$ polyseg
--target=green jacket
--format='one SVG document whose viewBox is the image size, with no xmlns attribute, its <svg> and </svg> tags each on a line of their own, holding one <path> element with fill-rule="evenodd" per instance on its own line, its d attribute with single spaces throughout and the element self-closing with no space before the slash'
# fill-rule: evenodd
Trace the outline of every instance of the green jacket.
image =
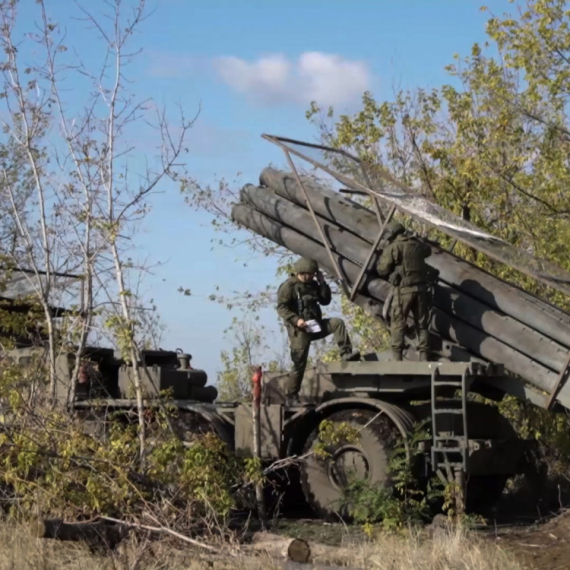
<svg viewBox="0 0 570 570">
<path fill-rule="evenodd" d="M 425 259 L 431 255 L 431 248 L 425 244 L 419 241 L 414 238 L 403 235 L 398 235 L 391 244 L 384 249 L 377 264 L 377 272 L 381 277 L 388 278 L 394 286 L 405 287 L 411 287 L 428 283 L 430 276 L 430 267 L 425 263 Z"/>
<path fill-rule="evenodd" d="M 304 283 L 299 280 L 296 276 L 292 276 L 281 284 L 278 290 L 277 297 L 277 312 L 287 325 L 296 326 L 298 319 L 308 320 L 312 319 L 321 320 L 322 316 L 320 305 L 328 305 L 331 301 L 331 289 L 327 283 L 320 284 L 314 280 Z"/>
</svg>

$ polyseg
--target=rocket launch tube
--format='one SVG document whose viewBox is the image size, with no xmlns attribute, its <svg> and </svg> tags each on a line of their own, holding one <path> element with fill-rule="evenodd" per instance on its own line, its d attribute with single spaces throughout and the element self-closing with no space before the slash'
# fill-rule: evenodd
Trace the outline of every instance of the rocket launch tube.
<svg viewBox="0 0 570 570">
<path fill-rule="evenodd" d="M 564 348 L 516 320 L 498 313 L 483 303 L 442 282 L 435 289 L 434 304 L 444 312 L 494 337 L 509 346 L 536 360 L 556 372 L 560 371 L 565 363 L 566 355 Z M 321 237 L 308 211 L 280 197 L 271 188 L 261 188 L 251 185 L 247 185 L 240 191 L 241 203 L 251 204 L 255 209 L 279 223 L 294 229 L 315 241 L 322 243 Z M 365 262 L 370 246 L 362 239 L 331 223 L 320 218 L 321 225 L 331 244 L 333 251 L 361 266 Z M 469 338 L 461 338 L 461 345 L 469 348 Z"/>
<path fill-rule="evenodd" d="M 495 338 L 443 312 L 434 307 L 431 328 L 443 337 L 458 343 L 474 354 L 491 362 L 503 364 L 505 368 L 527 380 L 532 385 L 549 392 L 555 384 L 558 375 L 525 355 L 504 344 Z M 247 205 L 237 204 L 232 209 L 232 219 L 242 226 L 278 244 L 299 255 L 312 258 L 331 272 L 333 268 L 325 247 L 304 235 L 275 221 Z M 381 279 L 368 276 L 363 283 L 362 296 L 367 295 L 383 303 L 390 291 L 390 284 Z M 335 253 L 340 268 L 350 283 L 355 281 L 360 269 L 356 264 Z M 324 228 L 333 235 L 333 228 Z"/>
<path fill-rule="evenodd" d="M 558 342 L 566 348 L 570 348 L 570 315 L 562 310 L 498 278 L 438 247 L 431 244 L 433 255 L 427 260 L 430 265 L 440 271 L 440 279 L 481 301 L 491 308 L 502 312 L 514 319 Z M 336 192 L 304 177 L 303 182 L 316 213 L 372 244 L 379 232 L 379 225 L 374 213 L 362 206 L 342 197 Z M 305 208 L 305 197 L 294 175 L 268 167 L 263 170 L 260 177 L 261 184 L 270 187 L 280 196 Z"/>
</svg>

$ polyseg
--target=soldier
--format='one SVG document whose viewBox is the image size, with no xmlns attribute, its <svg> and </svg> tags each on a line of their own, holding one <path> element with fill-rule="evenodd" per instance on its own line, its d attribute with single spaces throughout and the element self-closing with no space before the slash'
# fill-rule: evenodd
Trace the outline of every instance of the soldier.
<svg viewBox="0 0 570 570">
<path fill-rule="evenodd" d="M 392 222 L 389 226 L 387 233 L 389 244 L 382 253 L 377 265 L 378 274 L 382 277 L 387 277 L 395 289 L 390 310 L 391 315 L 391 345 L 394 359 L 401 361 L 404 347 L 404 337 L 406 322 L 411 311 L 413 315 L 418 335 L 418 347 L 420 354 L 420 360 L 425 361 L 429 360 L 429 335 L 428 331 L 429 321 L 428 281 L 430 277 L 430 268 L 424 261 L 431 254 L 431 250 L 428 246 L 413 238 L 404 234 L 405 229 L 399 222 Z"/>
<path fill-rule="evenodd" d="M 343 320 L 338 318 L 323 319 L 320 305 L 327 306 L 331 301 L 331 291 L 322 274 L 319 270 L 317 262 L 309 259 L 300 258 L 294 265 L 295 272 L 288 280 L 281 284 L 278 291 L 277 310 L 280 317 L 284 320 L 290 341 L 291 357 L 293 364 L 286 386 L 287 404 L 291 405 L 299 402 L 298 395 L 306 366 L 308 358 L 311 341 L 325 338 L 332 334 L 339 347 L 342 360 L 358 360 L 361 354 L 354 352 Z M 320 328 L 320 332 L 309 332 L 307 321 L 315 320 Z"/>
</svg>

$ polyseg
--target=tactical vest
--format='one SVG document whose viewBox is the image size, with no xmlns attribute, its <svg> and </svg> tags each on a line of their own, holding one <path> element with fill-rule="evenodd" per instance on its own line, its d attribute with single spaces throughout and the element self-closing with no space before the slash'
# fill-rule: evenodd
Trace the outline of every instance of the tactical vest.
<svg viewBox="0 0 570 570">
<path fill-rule="evenodd" d="M 415 285 L 426 284 L 428 280 L 428 267 L 424 259 L 429 256 L 430 252 L 428 247 L 414 239 L 406 238 L 398 240 L 398 247 L 401 259 L 402 277 L 398 287 L 410 287 Z"/>
<path fill-rule="evenodd" d="M 293 288 L 297 310 L 297 314 L 301 316 L 305 321 L 313 319 L 320 321 L 322 318 L 322 313 L 319 301 L 318 292 L 314 286 L 312 285 L 305 284 L 296 279 Z"/>
</svg>

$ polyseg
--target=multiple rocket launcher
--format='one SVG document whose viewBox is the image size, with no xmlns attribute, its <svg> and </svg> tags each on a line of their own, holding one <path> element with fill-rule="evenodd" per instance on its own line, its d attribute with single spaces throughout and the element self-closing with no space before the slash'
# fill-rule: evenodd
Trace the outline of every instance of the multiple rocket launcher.
<svg viewBox="0 0 570 570">
<path fill-rule="evenodd" d="M 503 365 L 505 369 L 541 391 L 549 394 L 556 389 L 560 376 L 565 369 L 570 348 L 570 315 L 560 309 L 501 280 L 432 243 L 427 241 L 433 252 L 426 262 L 439 272 L 439 279 L 435 289 L 430 331 L 435 336 L 459 346 L 473 356 L 492 363 Z M 301 256 L 313 258 L 324 268 L 334 274 L 334 268 L 320 233 L 306 205 L 305 195 L 295 175 L 267 167 L 261 173 L 259 186 L 247 185 L 240 191 L 240 202 L 233 206 L 232 217 L 238 224 Z M 339 268 L 349 286 L 355 283 L 379 231 L 379 223 L 374 212 L 308 178 L 303 178 L 303 185 Z M 391 284 L 378 276 L 372 264 L 364 278 L 356 302 L 367 305 L 381 319 L 383 305 L 391 291 Z M 570 409 L 570 386 L 561 389 L 557 400 Z M 381 240 L 380 249 L 387 244 Z"/>
</svg>

